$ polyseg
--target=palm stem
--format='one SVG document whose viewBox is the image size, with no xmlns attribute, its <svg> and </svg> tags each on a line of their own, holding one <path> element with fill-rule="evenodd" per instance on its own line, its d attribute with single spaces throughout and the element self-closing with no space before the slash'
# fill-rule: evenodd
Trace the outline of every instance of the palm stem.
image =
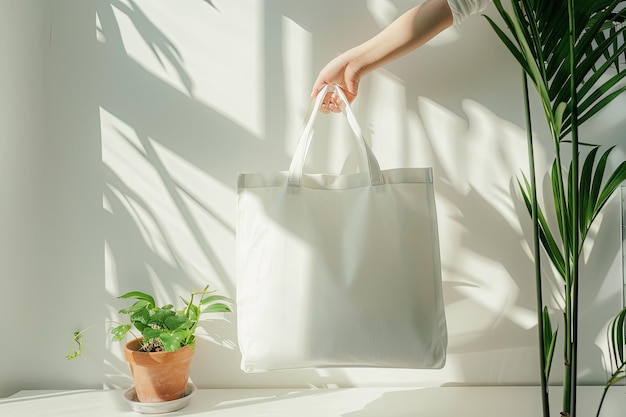
<svg viewBox="0 0 626 417">
<path fill-rule="evenodd" d="M 603 390 L 603 393 L 600 400 L 596 415 L 596 417 L 599 417 L 600 415 L 601 409 L 609 388 L 609 385 L 606 385 Z"/>
<path fill-rule="evenodd" d="M 618 381 L 623 378 L 618 378 L 619 374 L 625 371 L 626 366 L 626 362 L 623 362 L 612 375 L 608 382 L 605 386 L 597 409 L 596 417 L 600 416 L 601 411 L 604 401 L 609 389 L 614 383 Z"/>
<path fill-rule="evenodd" d="M 532 135 L 532 123 L 530 114 L 530 110 L 528 80 L 526 72 L 522 71 L 523 79 L 525 112 L 527 131 L 527 138 L 531 188 L 531 194 L 533 234 L 533 249 L 535 261 L 535 273 L 537 316 L 537 325 L 539 341 L 540 379 L 543 417 L 550 417 L 548 392 L 547 383 L 548 376 L 546 373 L 546 358 L 544 330 L 542 284 L 541 271 L 540 250 L 538 208 L 536 184 L 536 176 L 534 158 L 534 149 Z"/>
<path fill-rule="evenodd" d="M 577 113 L 578 109 L 575 52 L 575 27 L 574 0 L 568 0 L 569 32 L 569 69 L 570 73 L 572 142 L 571 189 L 571 218 L 572 242 L 571 246 L 572 262 L 571 295 L 572 299 L 571 306 L 571 327 L 570 358 L 571 362 L 570 399 L 571 416 L 575 417 L 576 413 L 577 385 L 577 361 L 578 325 L 578 286 L 579 258 L 578 254 L 579 238 L 579 199 L 578 138 Z"/>
</svg>

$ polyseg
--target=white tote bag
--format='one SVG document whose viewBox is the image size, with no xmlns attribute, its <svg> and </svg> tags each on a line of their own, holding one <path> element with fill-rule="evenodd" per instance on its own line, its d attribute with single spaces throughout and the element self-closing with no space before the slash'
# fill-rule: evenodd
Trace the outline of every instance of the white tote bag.
<svg viewBox="0 0 626 417">
<path fill-rule="evenodd" d="M 438 235 L 431 168 L 414 168 L 382 170 L 367 144 L 349 106 L 344 110 L 355 136 L 362 172 L 348 175 L 306 174 L 303 169 L 312 134 L 312 127 L 325 89 L 312 106 L 288 172 L 242 173 L 238 175 L 236 240 L 237 316 L 239 345 L 242 356 L 241 368 L 246 372 L 319 367 L 441 368 L 445 363 L 447 334 L 441 283 Z M 348 103 L 340 89 L 336 88 L 343 101 Z"/>
</svg>

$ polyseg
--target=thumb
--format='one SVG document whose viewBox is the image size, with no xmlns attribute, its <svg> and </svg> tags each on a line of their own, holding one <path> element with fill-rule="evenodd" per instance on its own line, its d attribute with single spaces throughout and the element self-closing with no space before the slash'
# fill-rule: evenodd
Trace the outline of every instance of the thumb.
<svg viewBox="0 0 626 417">
<path fill-rule="evenodd" d="M 316 81 L 314 84 L 311 94 L 311 98 L 313 98 L 317 97 L 317 96 L 321 90 L 326 84 L 326 83 L 320 80 L 316 80 Z"/>
</svg>

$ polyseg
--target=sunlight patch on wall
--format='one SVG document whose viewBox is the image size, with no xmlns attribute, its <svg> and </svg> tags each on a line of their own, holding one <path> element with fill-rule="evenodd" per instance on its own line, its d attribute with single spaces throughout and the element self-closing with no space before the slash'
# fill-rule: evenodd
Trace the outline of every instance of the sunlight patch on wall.
<svg viewBox="0 0 626 417">
<path fill-rule="evenodd" d="M 417 3 L 413 2 L 384 0 L 367 0 L 367 8 L 372 17 L 375 21 L 380 30 L 385 28 L 409 8 L 415 7 Z M 446 45 L 454 42 L 460 39 L 460 32 L 457 27 L 451 26 L 440 33 L 424 45 L 426 47 L 437 47 Z M 396 3 L 400 3 L 399 7 Z"/>
<path fill-rule="evenodd" d="M 463 108 L 468 118 L 467 122 L 428 99 L 420 97 L 420 115 L 412 118 L 412 130 L 416 130 L 415 149 L 410 153 L 422 153 L 429 156 L 436 170 L 436 176 L 461 195 L 475 193 L 496 212 L 515 233 L 521 234 L 520 216 L 513 203 L 512 190 L 517 190 L 516 180 L 528 164 L 525 134 L 523 129 L 499 118 L 487 108 L 472 100 L 463 100 Z M 536 152 L 540 159 L 543 152 L 537 147 Z"/>
<path fill-rule="evenodd" d="M 526 265 L 531 273 L 530 252 L 520 259 L 519 254 L 529 249 L 522 230 L 525 213 L 514 204 L 514 179 L 527 164 L 525 131 L 517 126 L 496 116 L 487 108 L 472 100 L 464 99 L 462 107 L 465 112 L 466 120 L 427 98 L 419 97 L 419 114 L 409 112 L 407 124 L 411 158 L 421 166 L 432 166 L 434 170 L 438 213 L 444 286 L 452 354 L 477 350 L 486 337 L 503 351 L 517 344 L 531 342 L 520 335 L 536 331 L 536 314 L 528 305 L 520 285 L 525 285 L 525 280 L 512 272 Z"/>
<path fill-rule="evenodd" d="M 486 258 L 481 258 L 475 254 L 471 256 L 459 254 L 455 260 L 457 267 L 457 277 L 454 281 L 454 292 L 461 296 L 459 301 L 448 303 L 446 307 L 446 312 L 449 319 L 449 331 L 453 340 L 457 343 L 465 343 L 477 337 L 484 337 L 484 332 L 494 328 L 498 322 L 509 315 L 509 309 L 516 304 L 520 289 L 504 270 L 500 262 Z"/>
<path fill-rule="evenodd" d="M 106 37 L 102 28 L 102 26 L 99 15 L 97 13 L 96 15 L 96 20 L 95 24 L 96 28 L 96 40 L 101 43 L 106 43 Z"/>
<path fill-rule="evenodd" d="M 252 0 L 237 2 L 224 2 L 215 7 L 207 2 L 157 2 L 145 0 L 126 3 L 119 2 L 112 7 L 125 53 L 145 69 L 182 93 L 211 107 L 258 137 L 262 137 L 264 132 L 262 89 L 263 64 L 262 31 L 263 2 Z M 107 31 L 115 28 L 102 28 L 101 37 L 109 38 Z"/>
<path fill-rule="evenodd" d="M 595 335 L 594 344 L 597 349 L 601 352 L 601 361 L 604 368 L 607 372 L 607 375 L 611 374 L 616 369 L 613 369 L 611 358 L 611 353 L 609 347 L 610 343 L 609 338 L 609 328 L 612 319 L 606 322 L 601 328 L 597 329 L 597 334 Z"/>
<path fill-rule="evenodd" d="M 114 251 L 109 242 L 105 240 L 104 245 L 104 266 L 105 288 L 107 300 L 105 307 L 107 311 L 105 319 L 105 327 L 107 335 L 105 339 L 106 356 L 103 363 L 104 369 L 103 387 L 110 389 L 118 389 L 132 385 L 132 379 L 130 376 L 128 366 L 124 358 L 123 347 L 124 342 L 117 342 L 112 340 L 109 333 L 111 328 L 115 326 L 114 322 L 126 322 L 126 317 L 119 313 L 119 308 L 115 302 L 115 298 L 122 294 L 119 285 L 118 268 L 115 257 Z"/>
<path fill-rule="evenodd" d="M 526 134 L 525 130 L 505 120 L 499 118 L 490 110 L 476 101 L 465 99 L 461 105 L 469 120 L 469 127 L 467 139 L 469 143 L 469 150 L 475 151 L 467 154 L 468 168 L 466 175 L 469 181 L 481 184 L 492 184 L 491 190 L 480 187 L 480 191 L 496 210 L 516 232 L 521 233 L 519 226 L 521 214 L 515 211 L 511 189 L 518 190 L 516 183 L 517 179 L 523 179 L 521 173 L 528 171 L 528 164 Z M 537 145 L 535 151 L 537 159 L 541 159 L 544 151 Z"/>
<path fill-rule="evenodd" d="M 593 291 L 594 296 L 593 305 L 599 308 L 608 304 L 614 304 L 616 296 L 622 301 L 622 294 L 615 289 L 623 286 L 623 280 L 621 218 L 621 197 L 618 186 L 617 192 L 609 199 L 604 207 L 592 224 L 583 245 L 582 256 L 581 275 L 584 279 L 583 284 L 594 282 Z M 591 275 L 590 270 L 603 270 L 602 274 L 598 276 Z"/>
<path fill-rule="evenodd" d="M 468 179 L 480 182 L 490 182 L 502 178 L 501 182 L 508 185 L 511 176 L 515 176 L 521 168 L 528 164 L 525 131 L 509 122 L 501 119 L 485 106 L 473 100 L 466 99 L 462 100 L 462 107 L 468 119 L 468 129 L 465 139 L 467 143 L 467 150 L 475 151 L 465 156 L 468 162 L 467 167 Z M 486 154 L 485 150 L 494 151 L 495 155 Z M 494 178 L 493 172 L 499 172 L 498 176 Z"/>
<path fill-rule="evenodd" d="M 162 260 L 170 265 L 174 265 L 175 261 L 158 217 L 164 212 L 164 207 L 171 207 L 171 201 L 167 201 L 167 195 L 157 173 L 152 165 L 146 158 L 146 150 L 132 128 L 127 125 L 105 110 L 101 108 L 102 150 L 103 162 L 114 177 L 115 181 L 110 178 L 104 193 L 104 198 L 107 203 L 108 211 L 117 218 L 127 216 L 131 219 L 146 246 Z"/>
<path fill-rule="evenodd" d="M 123 233 L 125 242 L 110 243 L 117 256 L 133 256 L 136 264 L 143 260 L 146 265 L 143 271 L 150 271 L 149 265 L 164 263 L 160 270 L 182 271 L 200 284 L 206 282 L 217 283 L 225 280 L 234 273 L 225 266 L 234 264 L 232 248 L 223 242 L 234 242 L 234 228 L 230 220 L 234 207 L 234 191 L 205 173 L 172 151 L 148 137 L 141 137 L 122 121 L 101 108 L 102 140 L 102 152 L 103 162 L 109 171 L 105 192 L 108 207 L 117 225 L 127 225 Z M 124 251 L 127 239 L 136 239 L 142 243 Z"/>
<path fill-rule="evenodd" d="M 510 306 L 507 311 L 506 317 L 522 329 L 526 330 L 533 329 L 537 327 L 537 316 L 536 311 L 525 308 L 517 306 Z"/>
<path fill-rule="evenodd" d="M 449 185 L 459 192 L 469 192 L 469 188 L 464 174 L 467 170 L 467 166 L 469 162 L 469 146 L 466 139 L 467 123 L 450 111 L 428 98 L 422 97 L 418 98 L 419 109 L 419 115 L 423 125 L 423 130 L 430 148 L 428 152 L 434 165 L 436 164 L 439 172 L 435 175 L 441 178 L 445 178 Z"/>
<path fill-rule="evenodd" d="M 379 70 L 371 75 L 369 87 L 369 100 L 367 100 L 367 117 L 363 120 L 369 120 L 367 130 L 372 141 L 372 150 L 376 154 L 382 169 L 411 166 L 413 151 L 410 147 L 414 144 L 406 140 L 407 132 L 406 118 L 407 114 L 406 89 L 403 81 L 386 70 Z"/>
<path fill-rule="evenodd" d="M 148 278 L 150 282 L 150 287 L 153 294 L 158 305 L 162 305 L 166 303 L 171 303 L 175 305 L 179 302 L 175 294 L 177 293 L 186 295 L 189 290 L 180 291 L 180 286 L 175 283 L 171 283 L 177 290 L 173 291 L 169 286 L 170 282 L 166 286 L 167 278 L 160 276 L 159 273 L 151 263 L 145 263 L 145 267 L 148 273 Z"/>
<path fill-rule="evenodd" d="M 195 276 L 207 277 L 211 270 L 218 279 L 209 279 L 211 283 L 222 281 L 228 277 L 234 277 L 234 238 L 235 230 L 233 213 L 235 213 L 236 191 L 231 187 L 212 177 L 202 170 L 158 142 L 153 142 L 154 150 L 172 182 L 174 189 L 169 191 L 176 193 L 179 219 L 177 221 L 182 230 L 183 226 L 187 231 L 180 230 L 175 240 L 176 246 L 180 244 L 180 251 L 186 259 L 185 268 Z"/>
<path fill-rule="evenodd" d="M 283 43 L 282 48 L 283 58 L 282 63 L 285 76 L 284 82 L 285 92 L 285 151 L 287 155 L 293 155 L 298 142 L 298 137 L 303 126 L 305 115 L 311 103 L 309 85 L 312 79 L 311 68 L 313 67 L 312 60 L 313 41 L 311 33 L 304 29 L 293 20 L 282 16 L 282 37 Z M 268 97 L 273 97 L 275 92 L 267 91 Z"/>
<path fill-rule="evenodd" d="M 120 295 L 120 289 L 118 283 L 117 267 L 115 258 L 113 252 L 109 243 L 105 239 L 104 246 L 104 263 L 105 285 L 105 289 L 107 293 L 115 295 Z"/>
<path fill-rule="evenodd" d="M 116 188 L 114 185 L 108 184 L 110 192 L 117 200 L 118 204 L 124 208 L 126 214 L 132 219 L 146 246 L 162 260 L 171 266 L 175 266 L 176 262 L 168 244 L 168 239 L 164 234 L 157 217 L 159 216 L 150 209 L 145 199 L 139 196 L 133 197 L 133 193 L 124 193 L 120 188 Z M 123 168 L 124 161 L 120 158 L 116 160 L 115 156 L 107 156 L 106 164 L 117 170 L 118 173 L 125 178 L 126 185 L 137 190 L 141 194 L 142 187 L 136 187 L 137 182 L 143 182 L 137 171 L 129 170 Z M 112 213 L 116 216 L 120 215 L 119 210 Z"/>
<path fill-rule="evenodd" d="M 381 29 L 385 27 L 391 23 L 394 19 L 398 17 L 399 11 L 396 5 L 392 1 L 388 0 L 367 0 L 367 6 L 368 10 L 378 25 Z"/>
</svg>

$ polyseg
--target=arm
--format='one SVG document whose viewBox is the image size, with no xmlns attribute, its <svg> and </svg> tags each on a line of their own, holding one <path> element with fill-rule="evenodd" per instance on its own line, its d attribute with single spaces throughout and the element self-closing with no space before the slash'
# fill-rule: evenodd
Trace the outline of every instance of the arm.
<svg viewBox="0 0 626 417">
<path fill-rule="evenodd" d="M 315 97 L 325 84 L 339 84 L 343 89 L 349 101 L 353 101 L 358 91 L 358 87 L 361 77 L 394 60 L 409 53 L 422 45 L 453 23 L 453 16 L 447 0 L 427 0 L 403 14 L 377 35 L 360 45 L 345 52 L 326 65 L 319 74 L 314 84 L 311 96 Z M 338 98 L 330 92 L 323 101 L 322 108 L 323 112 L 333 111 L 340 112 Z"/>
<path fill-rule="evenodd" d="M 388 63 L 401 57 L 421 46 L 436 35 L 453 24 L 458 25 L 470 16 L 483 10 L 490 0 L 427 0 L 403 14 L 377 35 L 360 45 L 345 52 L 327 64 L 319 74 L 314 84 L 311 96 L 315 97 L 325 84 L 339 84 L 343 89 L 349 102 L 353 101 L 356 97 L 360 80 L 363 76 Z M 334 93 L 328 93 L 324 99 L 321 108 L 322 112 L 340 112 L 339 99 Z"/>
</svg>

